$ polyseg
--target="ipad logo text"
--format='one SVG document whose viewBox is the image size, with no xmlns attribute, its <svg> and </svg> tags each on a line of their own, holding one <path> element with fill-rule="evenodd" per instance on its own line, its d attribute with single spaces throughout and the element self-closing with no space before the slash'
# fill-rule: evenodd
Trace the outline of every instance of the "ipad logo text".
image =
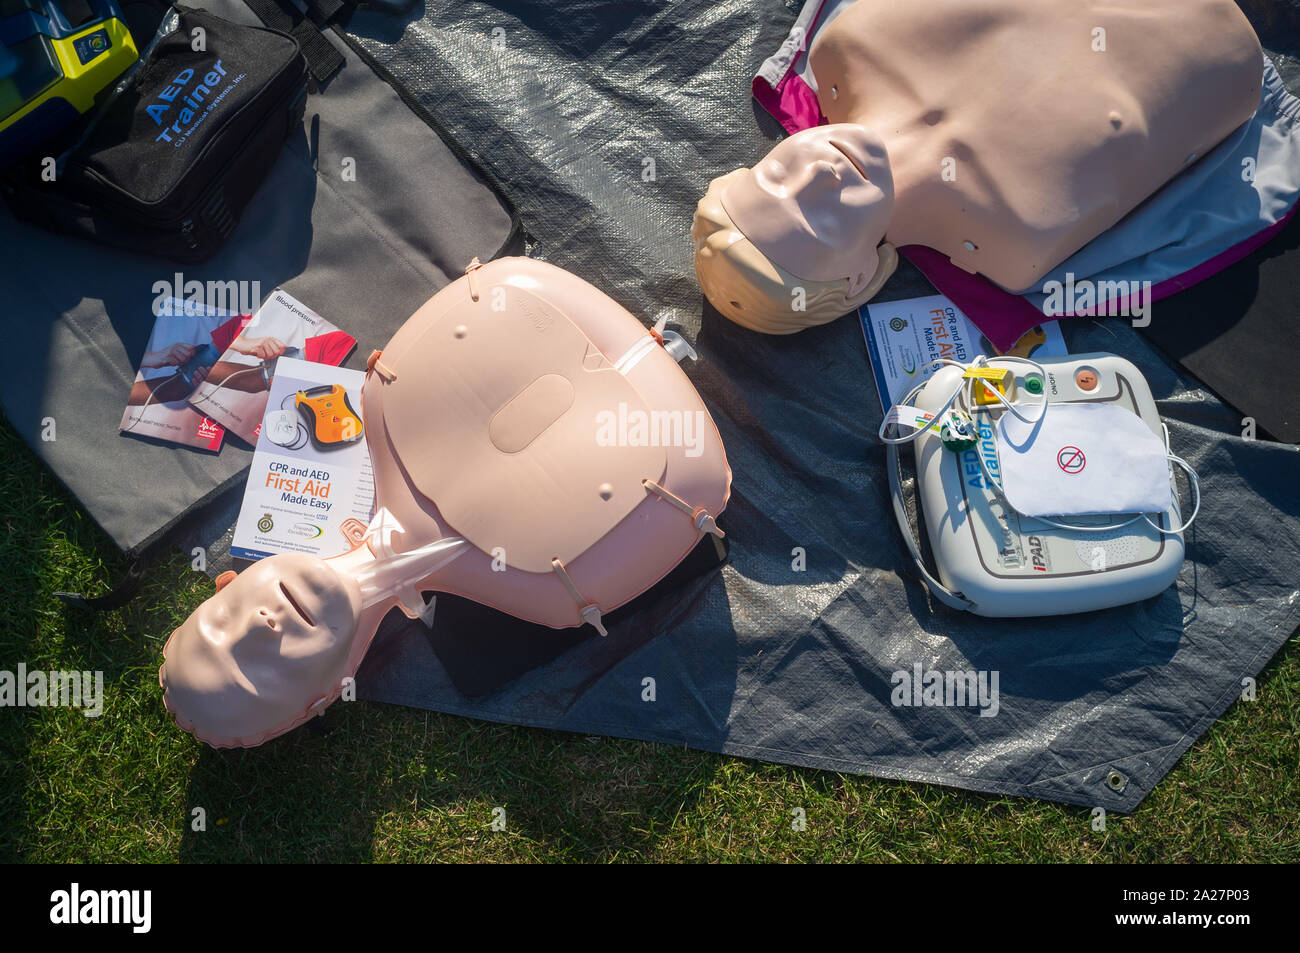
<svg viewBox="0 0 1300 953">
<path fill-rule="evenodd" d="M 966 671 L 924 670 L 920 662 L 913 664 L 912 670 L 897 670 L 891 676 L 892 691 L 891 702 L 894 707 L 967 707 L 978 708 L 980 717 L 994 717 L 1000 709 L 999 692 L 1000 673 L 996 671 Z"/>
<path fill-rule="evenodd" d="M 151 890 L 84 890 L 74 881 L 68 890 L 56 890 L 51 895 L 50 923 L 57 925 L 130 925 L 134 933 L 148 933 L 151 928 Z"/>
<path fill-rule="evenodd" d="M 103 711 L 103 671 L 54 671 L 28 670 L 25 663 L 19 663 L 16 670 L 0 670 L 0 707 L 67 707 L 82 708 L 84 717 L 99 717 Z"/>
</svg>

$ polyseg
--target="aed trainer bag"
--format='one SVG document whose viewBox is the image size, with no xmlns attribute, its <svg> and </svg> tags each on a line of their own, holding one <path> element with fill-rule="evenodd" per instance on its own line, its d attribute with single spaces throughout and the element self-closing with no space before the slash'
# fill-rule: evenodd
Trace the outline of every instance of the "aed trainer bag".
<svg viewBox="0 0 1300 953">
<path fill-rule="evenodd" d="M 57 158 L 52 182 L 49 160 L 36 154 L 6 175 L 5 196 L 16 217 L 53 230 L 185 263 L 197 263 L 213 255 L 233 232 L 243 210 L 274 163 L 291 130 L 301 121 L 306 97 L 306 65 L 297 40 L 282 31 L 233 23 L 201 10 L 179 6 L 168 12 L 150 48 L 67 150 Z"/>
</svg>

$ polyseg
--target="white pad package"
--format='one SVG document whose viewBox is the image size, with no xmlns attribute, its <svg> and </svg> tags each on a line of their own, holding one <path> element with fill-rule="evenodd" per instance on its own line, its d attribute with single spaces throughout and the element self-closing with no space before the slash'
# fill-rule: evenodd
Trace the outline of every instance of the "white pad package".
<svg viewBox="0 0 1300 953">
<path fill-rule="evenodd" d="M 1055 403 L 1041 420 L 1027 422 L 1011 414 L 1004 414 L 997 425 L 1002 487 L 1008 503 L 1021 515 L 1037 517 L 1106 514 L 1165 513 L 1173 503 L 1166 446 L 1135 413 L 1109 403 Z"/>
<path fill-rule="evenodd" d="M 294 412 L 286 410 L 273 410 L 266 414 L 263 421 L 263 428 L 269 441 L 281 447 L 287 447 L 297 442 L 299 435 L 299 426 Z"/>
</svg>

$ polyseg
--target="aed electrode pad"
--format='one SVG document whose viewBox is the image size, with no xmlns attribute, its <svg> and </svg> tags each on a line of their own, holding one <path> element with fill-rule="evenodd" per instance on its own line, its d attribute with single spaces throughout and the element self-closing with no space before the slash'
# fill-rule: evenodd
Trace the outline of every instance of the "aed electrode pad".
<svg viewBox="0 0 1300 953">
<path fill-rule="evenodd" d="M 918 502 L 944 592 L 937 590 L 922 563 L 896 489 L 895 506 L 904 533 L 935 594 L 944 602 L 984 616 L 1011 617 L 1057 615 L 1107 608 L 1155 596 L 1173 584 L 1185 557 L 1177 490 L 1170 470 L 1170 506 L 1164 513 L 1079 515 L 1053 520 L 1019 514 L 986 484 L 990 478 L 1001 491 L 1003 474 L 999 457 L 999 422 L 1012 411 L 996 403 L 970 406 L 977 434 L 974 446 L 955 452 L 930 434 L 912 443 L 916 456 Z M 1090 354 L 1041 361 L 1039 370 L 1028 363 L 1006 363 L 1014 372 L 1012 405 L 1032 419 L 1040 413 L 1050 423 L 1052 408 L 1070 404 L 1112 407 L 1135 415 L 1168 453 L 1168 437 L 1145 379 L 1132 363 L 1109 354 Z M 941 367 L 911 401 L 919 412 L 938 414 L 962 383 L 963 368 Z M 1064 481 L 1085 473 L 1090 465 L 1087 440 L 1077 439 L 1047 457 L 1061 471 L 1043 476 Z M 891 463 L 891 484 L 898 486 L 896 456 Z M 1101 450 L 1108 436 L 1100 432 L 1092 437 Z M 1043 426 L 1045 441 L 1056 431 Z"/>
<path fill-rule="evenodd" d="M 263 420 L 263 431 L 271 442 L 282 447 L 289 447 L 300 442 L 300 438 L 304 436 L 294 413 L 287 410 L 272 410 L 266 414 Z"/>
</svg>

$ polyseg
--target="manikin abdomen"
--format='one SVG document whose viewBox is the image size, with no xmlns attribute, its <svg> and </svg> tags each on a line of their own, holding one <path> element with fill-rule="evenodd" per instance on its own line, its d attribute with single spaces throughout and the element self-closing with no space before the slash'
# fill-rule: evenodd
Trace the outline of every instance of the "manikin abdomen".
<svg viewBox="0 0 1300 953">
<path fill-rule="evenodd" d="M 730 492 L 730 475 L 720 437 L 689 379 L 663 347 L 653 346 L 629 368 L 615 369 L 618 357 L 649 336 L 645 328 L 613 301 L 573 275 L 538 260 L 512 258 L 491 262 L 476 271 L 481 300 L 473 302 L 466 277 L 442 290 L 398 331 L 383 353 L 398 379 L 390 384 L 372 371 L 364 388 L 364 409 L 375 474 L 377 504 L 390 510 L 405 529 L 398 542 L 403 551 L 449 535 L 462 535 L 476 545 L 417 587 L 460 595 L 552 628 L 583 623 L 577 605 L 551 569 L 550 557 L 560 557 L 584 596 L 608 610 L 632 600 L 685 557 L 702 537 L 692 520 L 641 487 L 642 478 L 658 481 L 710 513 L 722 513 Z M 597 445 L 596 411 L 621 405 L 629 415 L 646 406 L 703 421 L 696 449 Z M 527 430 L 526 447 L 509 446 L 495 431 L 517 392 L 535 409 L 542 405 L 534 380 L 548 380 L 562 370 L 570 377 L 616 378 L 594 392 L 595 380 Z M 472 340 L 506 318 L 514 319 L 501 341 L 476 351 Z M 456 416 L 479 419 L 478 429 L 457 430 Z M 580 340 L 558 332 L 571 323 L 581 330 Z M 501 313 L 493 309 L 493 288 L 500 288 Z M 534 321 L 539 325 L 537 342 L 526 338 Z M 439 350 L 452 357 L 434 366 Z M 487 401 L 489 408 L 476 412 L 471 404 Z M 647 577 L 644 566 L 663 568 Z"/>
<path fill-rule="evenodd" d="M 1260 97 L 1262 52 L 1252 28 L 1232 0 L 980 0 L 927 0 L 925 4 L 858 0 L 829 25 L 809 54 L 822 110 L 831 123 L 858 122 L 885 138 L 896 190 L 893 222 L 885 238 L 896 245 L 923 244 L 945 253 L 958 265 L 1017 292 L 1037 285 L 1050 270 L 1116 222 L 1252 116 Z"/>
</svg>

